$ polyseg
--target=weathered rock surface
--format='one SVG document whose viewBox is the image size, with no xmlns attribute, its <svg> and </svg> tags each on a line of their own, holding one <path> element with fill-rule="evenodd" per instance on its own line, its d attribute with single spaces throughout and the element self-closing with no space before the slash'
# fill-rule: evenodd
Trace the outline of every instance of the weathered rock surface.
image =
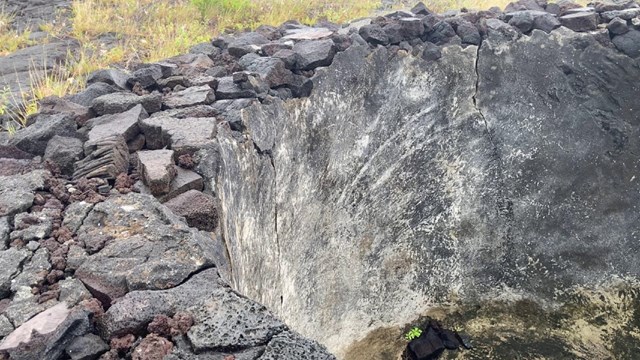
<svg viewBox="0 0 640 360">
<path fill-rule="evenodd" d="M 49 140 L 44 154 L 43 159 L 52 161 L 57 164 L 63 174 L 68 175 L 72 175 L 74 170 L 74 164 L 84 156 L 83 142 L 80 139 L 60 136 L 56 135 Z"/>
<path fill-rule="evenodd" d="M 133 108 L 137 105 L 141 105 L 147 113 L 153 113 L 161 110 L 162 104 L 162 98 L 160 94 L 137 95 L 129 92 L 117 92 L 100 96 L 92 101 L 91 108 L 99 115 L 117 114 L 122 113 Z"/>
<path fill-rule="evenodd" d="M 96 144 L 107 138 L 115 136 L 122 136 L 126 142 L 133 141 L 140 131 L 138 125 L 138 121 L 149 116 L 142 105 L 137 105 L 121 113 L 102 116 L 92 119 L 87 123 L 88 133 L 88 140 L 85 144 L 87 153 L 95 149 Z"/>
<path fill-rule="evenodd" d="M 206 231 L 213 231 L 217 228 L 219 217 L 215 199 L 211 196 L 195 190 L 189 190 L 164 203 L 166 206 L 177 215 L 185 218 L 187 223 L 191 226 Z"/>
<path fill-rule="evenodd" d="M 148 149 L 159 149 L 167 147 L 175 151 L 177 156 L 187 153 L 192 153 L 205 146 L 212 143 L 215 136 L 217 119 L 204 117 L 200 118 L 176 118 L 164 116 L 147 118 L 140 121 L 139 125 L 146 138 L 146 145 Z"/>
<path fill-rule="evenodd" d="M 188 227 L 166 208 L 147 195 L 129 194 L 125 196 L 112 196 L 102 203 L 96 204 L 84 220 L 78 232 L 78 240 L 83 242 L 91 254 L 76 271 L 75 276 L 80 279 L 93 295 L 107 304 L 133 290 L 166 289 L 178 285 L 194 272 L 213 265 L 216 257 L 211 239 Z"/>
<path fill-rule="evenodd" d="M 138 168 L 145 184 L 150 190 L 153 195 L 163 195 L 169 193 L 172 182 L 176 176 L 174 153 L 172 150 L 153 150 L 149 151 L 141 151 L 137 153 L 138 161 Z"/>
<path fill-rule="evenodd" d="M 337 56 L 330 68 L 317 72 L 311 97 L 300 104 L 275 104 L 244 109 L 249 142 L 239 142 L 223 128 L 217 133 L 221 160 L 215 191 L 221 198 L 222 222 L 234 274 L 233 285 L 239 291 L 266 304 L 306 336 L 314 337 L 342 356 L 344 337 L 363 338 L 372 321 L 390 326 L 410 321 L 421 305 L 442 299 L 456 289 L 464 289 L 464 299 L 473 302 L 488 294 L 510 297 L 498 289 L 511 288 L 531 299 L 554 299 L 554 291 L 609 282 L 617 276 L 640 275 L 632 254 L 637 254 L 637 204 L 638 150 L 634 95 L 637 91 L 638 68 L 630 57 L 600 45 L 592 36 L 561 29 L 548 34 L 534 29 L 530 36 L 518 36 L 495 25 L 497 34 L 476 47 L 443 46 L 440 60 L 427 63 L 410 56 L 389 57 L 387 51 L 353 47 Z M 316 310 L 328 303 L 336 304 L 320 313 Z M 611 234 L 611 227 L 625 230 Z"/>
<path fill-rule="evenodd" d="M 207 85 L 199 86 L 190 87 L 184 90 L 173 93 L 165 97 L 163 101 L 164 104 L 168 109 L 189 107 L 199 105 L 207 105 L 213 103 L 215 100 L 215 94 L 213 89 Z"/>
<path fill-rule="evenodd" d="M 32 206 L 35 196 L 34 191 L 44 188 L 45 178 L 48 173 L 44 170 L 36 170 L 23 175 L 19 175 L 3 177 L 0 176 L 0 216 L 7 216 L 12 217 L 17 213 L 26 211 Z"/>
</svg>

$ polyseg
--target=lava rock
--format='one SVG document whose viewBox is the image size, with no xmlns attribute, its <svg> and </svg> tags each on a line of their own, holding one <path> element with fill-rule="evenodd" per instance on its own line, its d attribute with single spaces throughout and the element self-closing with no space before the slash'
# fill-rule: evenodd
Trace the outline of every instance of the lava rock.
<svg viewBox="0 0 640 360">
<path fill-rule="evenodd" d="M 218 214 L 215 199 L 211 196 L 195 190 L 190 190 L 181 194 L 165 203 L 165 205 L 177 215 L 185 218 L 190 227 L 194 227 L 206 231 L 214 231 L 218 225 Z"/>
<path fill-rule="evenodd" d="M 30 256 L 30 252 L 27 250 L 21 250 L 14 248 L 9 248 L 8 250 L 0 251 L 0 297 L 5 298 L 10 292 L 12 279 L 19 275 L 23 262 Z"/>
<path fill-rule="evenodd" d="M 457 25 L 456 34 L 460 37 L 463 44 L 480 45 L 482 38 L 477 28 L 471 23 L 467 21 L 464 21 Z"/>
<path fill-rule="evenodd" d="M 76 94 L 69 96 L 68 98 L 71 102 L 87 107 L 91 107 L 95 99 L 102 96 L 120 91 L 117 87 L 101 82 L 91 84 L 86 88 L 82 91 Z"/>
<path fill-rule="evenodd" d="M 7 242 L 9 239 L 9 234 L 11 230 L 9 220 L 9 218 L 5 216 L 6 217 L 0 217 L 0 250 L 5 250 L 7 247 Z"/>
<path fill-rule="evenodd" d="M 615 36 L 612 41 L 616 48 L 617 48 L 629 57 L 636 58 L 640 57 L 640 31 L 636 30 L 631 30 L 621 35 Z"/>
<path fill-rule="evenodd" d="M 298 56 L 296 67 L 301 70 L 311 70 L 321 66 L 326 66 L 330 65 L 336 52 L 335 46 L 332 40 L 328 39 L 326 40 L 318 40 L 314 41 L 310 40 L 298 42 L 294 45 L 293 50 Z"/>
<path fill-rule="evenodd" d="M 190 87 L 184 90 L 171 93 L 164 98 L 164 104 L 168 109 L 190 107 L 198 105 L 207 105 L 213 103 L 215 100 L 215 94 L 213 89 L 208 85 L 198 86 Z"/>
<path fill-rule="evenodd" d="M 450 41 L 450 39 L 456 36 L 456 33 L 452 26 L 446 21 L 439 21 L 428 34 L 426 40 L 437 45 L 441 45 L 445 44 Z"/>
<path fill-rule="evenodd" d="M 63 98 L 60 98 L 55 96 L 51 96 L 41 100 L 39 103 L 39 110 L 41 114 L 53 115 L 56 114 L 67 114 L 73 117 L 75 121 L 79 126 L 83 124 L 93 116 L 90 110 L 87 106 L 80 105 Z"/>
<path fill-rule="evenodd" d="M 187 153 L 191 154 L 203 147 L 209 144 L 213 143 L 217 126 L 217 119 L 210 117 L 195 117 L 177 118 L 166 116 L 159 116 L 146 119 L 140 120 L 140 127 L 146 138 L 146 145 L 148 149 L 161 149 L 166 146 L 175 151 L 175 156 L 179 156 Z"/>
<path fill-rule="evenodd" d="M 257 32 L 249 32 L 241 34 L 228 43 L 227 49 L 230 55 L 239 58 L 247 54 L 252 52 L 256 52 L 260 49 L 260 45 L 266 44 L 270 42 L 265 36 Z"/>
<path fill-rule="evenodd" d="M 291 84 L 293 80 L 293 73 L 287 69 L 283 60 L 272 57 L 259 57 L 252 60 L 245 68 L 249 71 L 256 73 L 262 77 L 267 83 L 269 87 L 277 87 L 289 84 Z"/>
<path fill-rule="evenodd" d="M 157 64 L 149 64 L 133 72 L 127 82 L 129 87 L 133 87 L 137 85 L 141 86 L 142 88 L 149 89 L 153 88 L 157 85 L 157 81 L 163 77 L 163 71 L 161 66 Z"/>
<path fill-rule="evenodd" d="M 366 41 L 371 44 L 376 45 L 382 45 L 384 46 L 389 44 L 389 39 L 388 35 L 379 25 L 375 24 L 366 25 L 362 26 L 359 30 L 359 35 Z"/>
<path fill-rule="evenodd" d="M 144 182 L 149 188 L 154 196 L 167 194 L 171 188 L 171 184 L 176 175 L 175 166 L 174 154 L 173 150 L 148 150 L 146 151 L 141 151 L 137 153 L 138 161 L 138 170 Z"/>
<path fill-rule="evenodd" d="M 74 117 L 68 114 L 60 114 L 50 115 L 40 114 L 36 116 L 35 123 L 27 128 L 18 130 L 9 140 L 9 145 L 12 145 L 21 150 L 32 154 L 40 156 L 44 155 L 48 143 L 50 139 L 57 135 L 67 137 L 78 137 L 76 130 L 77 126 Z"/>
<path fill-rule="evenodd" d="M 11 240 L 20 239 L 25 241 L 42 240 L 49 236 L 53 228 L 53 220 L 50 215 L 45 212 L 36 212 L 34 213 L 21 213 L 16 215 L 14 219 L 14 231 L 10 234 Z"/>
<path fill-rule="evenodd" d="M 174 198 L 179 195 L 191 190 L 202 191 L 204 188 L 204 182 L 202 177 L 193 171 L 187 170 L 175 165 L 176 175 L 172 182 L 168 193 L 157 197 L 163 203 Z M 151 194 L 151 190 L 144 184 L 140 184 L 138 187 L 140 192 Z"/>
<path fill-rule="evenodd" d="M 313 341 L 304 338 L 300 335 L 292 331 L 284 331 L 274 336 L 269 343 L 260 359 L 263 360 L 295 360 L 299 359 L 318 360 L 333 360 L 337 359 L 333 355 L 329 354 L 323 346 Z"/>
<path fill-rule="evenodd" d="M 104 201 L 95 205 L 78 231 L 78 238 L 87 244 L 98 240 L 105 245 L 89 257 L 76 269 L 75 275 L 95 297 L 108 306 L 115 300 L 134 290 L 150 290 L 167 289 L 178 285 L 195 272 L 213 265 L 215 251 L 210 238 L 199 232 L 186 226 L 183 221 L 152 197 L 141 194 L 131 193 L 124 195 L 112 195 Z"/>
<path fill-rule="evenodd" d="M 37 359 L 48 360 L 56 360 L 64 353 L 65 349 L 73 339 L 87 334 L 93 329 L 86 310 L 77 308 L 71 310 L 67 309 L 67 304 L 61 303 L 39 314 L 19 327 L 6 337 L 0 345 L 0 350 L 8 352 L 12 359 L 21 360 Z"/>
<path fill-rule="evenodd" d="M 233 76 L 224 77 L 219 79 L 219 83 L 217 88 L 215 92 L 216 98 L 221 99 L 227 99 L 250 98 L 256 98 L 257 94 L 255 90 L 251 88 L 244 88 L 234 80 Z"/>
<path fill-rule="evenodd" d="M 66 347 L 65 352 L 72 360 L 95 360 L 99 358 L 101 354 L 102 354 L 109 350 L 109 346 L 98 336 L 93 334 L 88 334 L 86 335 L 74 338 Z"/>
<path fill-rule="evenodd" d="M 423 2 L 418 2 L 411 10 L 411 12 L 418 15 L 429 15 L 432 13 L 431 12 L 426 6 Z"/>
<path fill-rule="evenodd" d="M 125 112 L 133 108 L 138 105 L 141 105 L 147 113 L 153 113 L 161 110 L 162 104 L 162 98 L 160 94 L 137 95 L 129 92 L 119 92 L 101 96 L 95 99 L 94 100 L 91 107 L 94 112 L 99 115 L 115 114 Z"/>
<path fill-rule="evenodd" d="M 87 128 L 89 128 L 88 139 L 84 145 L 85 151 L 87 154 L 95 149 L 97 143 L 114 136 L 122 136 L 126 142 L 134 140 L 140 131 L 138 121 L 148 117 L 147 113 L 144 109 L 142 105 L 139 104 L 134 106 L 130 109 L 124 112 L 110 115 L 106 115 L 90 120 L 87 124 Z"/>
<path fill-rule="evenodd" d="M 574 13 L 562 16 L 559 19 L 561 25 L 566 27 L 574 31 L 579 32 L 584 32 L 594 30 L 597 28 L 597 14 L 594 12 L 580 12 L 578 13 Z"/>
<path fill-rule="evenodd" d="M 33 204 L 35 196 L 33 191 L 43 189 L 45 185 L 45 179 L 49 172 L 42 170 L 35 170 L 26 174 L 10 176 L 0 176 L 0 217 L 9 216 L 11 220 L 15 214 L 28 210 Z"/>
<path fill-rule="evenodd" d="M 293 51 L 294 50 L 286 49 L 282 49 L 273 54 L 273 58 L 281 59 L 284 63 L 286 68 L 291 70 L 292 69 L 296 69 L 299 58 L 298 54 Z"/>
<path fill-rule="evenodd" d="M 56 135 L 48 142 L 43 159 L 45 160 L 49 160 L 57 164 L 62 174 L 69 176 L 73 174 L 74 168 L 74 163 L 82 158 L 84 154 L 83 146 L 83 142 L 76 138 L 64 137 Z"/>
<path fill-rule="evenodd" d="M 620 35 L 625 33 L 629 31 L 629 29 L 625 20 L 618 18 L 614 18 L 608 23 L 607 28 L 611 34 L 616 35 Z"/>
<path fill-rule="evenodd" d="M 74 166 L 75 170 L 73 176 L 74 181 L 83 178 L 95 178 L 114 179 L 123 172 L 127 172 L 129 165 L 129 151 L 127 143 L 122 135 L 114 135 L 89 143 L 85 143 L 85 154 L 88 153 L 85 158 L 77 162 Z"/>
<path fill-rule="evenodd" d="M 108 84 L 112 85 L 121 90 L 128 90 L 128 83 L 130 76 L 126 73 L 117 69 L 103 69 L 94 72 L 90 74 L 87 78 L 87 84 L 91 84 L 99 82 Z"/>
<path fill-rule="evenodd" d="M 615 11 L 611 11 L 602 13 L 599 15 L 602 17 L 603 21 L 607 22 L 612 20 L 616 18 L 620 18 L 628 21 L 640 16 L 640 8 L 631 8 L 633 9 L 628 9 Z"/>
</svg>

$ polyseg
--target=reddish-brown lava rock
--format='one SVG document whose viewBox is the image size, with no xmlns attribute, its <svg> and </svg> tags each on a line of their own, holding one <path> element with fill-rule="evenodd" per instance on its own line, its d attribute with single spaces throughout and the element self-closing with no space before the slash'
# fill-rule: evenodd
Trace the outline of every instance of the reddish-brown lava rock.
<svg viewBox="0 0 640 360">
<path fill-rule="evenodd" d="M 121 337 L 116 337 L 111 339 L 110 344 L 111 349 L 116 351 L 119 352 L 125 352 L 129 350 L 133 345 L 135 342 L 135 336 L 132 334 L 128 334 Z"/>
<path fill-rule="evenodd" d="M 134 181 L 129 175 L 125 173 L 122 173 L 116 177 L 114 188 L 122 194 L 126 194 L 132 191 L 132 187 L 135 182 Z"/>
<path fill-rule="evenodd" d="M 150 334 L 142 340 L 142 342 L 136 347 L 132 353 L 132 360 L 161 360 L 173 350 L 173 344 L 168 340 L 155 334 Z"/>
</svg>

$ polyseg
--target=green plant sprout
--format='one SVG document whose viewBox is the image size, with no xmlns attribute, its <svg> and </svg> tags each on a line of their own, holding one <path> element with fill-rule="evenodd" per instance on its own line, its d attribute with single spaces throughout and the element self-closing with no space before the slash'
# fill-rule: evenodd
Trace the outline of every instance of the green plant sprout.
<svg viewBox="0 0 640 360">
<path fill-rule="evenodd" d="M 423 330 L 417 327 L 413 327 L 412 329 L 407 332 L 404 336 L 407 341 L 410 341 L 415 339 L 421 336 Z"/>
</svg>

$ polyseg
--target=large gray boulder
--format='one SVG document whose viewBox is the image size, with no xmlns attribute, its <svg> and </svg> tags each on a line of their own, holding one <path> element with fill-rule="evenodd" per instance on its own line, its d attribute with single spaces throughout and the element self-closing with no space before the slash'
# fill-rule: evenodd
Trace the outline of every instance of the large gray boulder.
<svg viewBox="0 0 640 360">
<path fill-rule="evenodd" d="M 557 301 L 575 324 L 588 320 L 586 315 L 567 310 L 580 304 L 573 292 L 586 287 L 615 297 L 618 278 L 638 279 L 639 227 L 640 178 L 637 106 L 637 83 L 640 73 L 635 60 L 613 49 L 602 47 L 592 36 L 558 28 L 550 34 L 534 29 L 529 37 L 487 21 L 493 27 L 481 47 L 444 46 L 440 60 L 429 62 L 406 55 L 390 56 L 386 49 L 355 46 L 337 55 L 328 69 L 316 71 L 312 96 L 296 103 L 280 103 L 244 108 L 242 117 L 246 128 L 242 142 L 227 128 L 219 128 L 215 153 L 220 159 L 212 184 L 221 201 L 221 220 L 233 271 L 232 286 L 242 293 L 267 305 L 298 331 L 317 340 L 341 357 L 349 353 L 353 339 L 363 339 L 359 348 L 374 359 L 372 346 L 380 332 L 395 329 L 444 304 L 451 295 L 463 304 L 483 305 L 498 299 L 510 305 L 524 298 L 541 315 L 554 311 L 544 305 Z M 570 335 L 574 329 L 568 323 L 559 336 L 539 335 L 567 353 L 581 342 Z M 613 358 L 626 353 L 608 349 L 609 337 L 599 348 Z M 531 352 L 543 356 L 545 350 L 530 339 Z M 499 352 L 506 357 L 514 356 L 506 344 Z"/>
</svg>

